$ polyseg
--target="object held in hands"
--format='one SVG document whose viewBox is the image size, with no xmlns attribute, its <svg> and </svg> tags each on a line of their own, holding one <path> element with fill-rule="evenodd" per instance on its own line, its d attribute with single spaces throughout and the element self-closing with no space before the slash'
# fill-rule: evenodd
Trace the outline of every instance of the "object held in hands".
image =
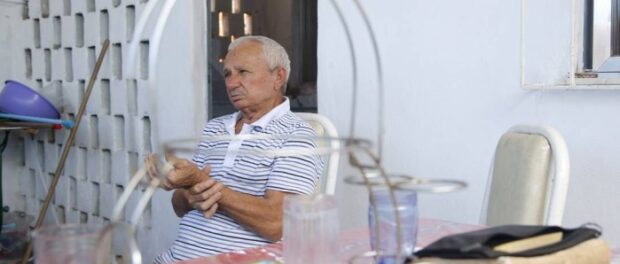
<svg viewBox="0 0 620 264">
<path fill-rule="evenodd" d="M 170 154 L 166 155 L 166 161 L 160 161 L 157 154 L 149 154 L 145 160 L 145 166 L 147 175 L 151 178 L 160 178 L 161 182 L 159 186 L 163 189 L 168 190 L 191 187 L 198 183 L 209 179 L 210 168 L 208 167 L 201 170 L 193 163 L 191 161 L 184 159 L 180 159 Z"/>
</svg>

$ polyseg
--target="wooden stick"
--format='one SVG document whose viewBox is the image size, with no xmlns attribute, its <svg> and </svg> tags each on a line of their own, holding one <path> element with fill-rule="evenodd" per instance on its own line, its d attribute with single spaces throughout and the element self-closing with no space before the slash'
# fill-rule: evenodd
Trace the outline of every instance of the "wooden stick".
<svg viewBox="0 0 620 264">
<path fill-rule="evenodd" d="M 101 50 L 94 68 L 89 80 L 88 85 L 79 107 L 75 121 L 75 125 L 71 130 L 68 138 L 65 144 L 53 178 L 50 184 L 48 191 L 41 209 L 34 229 L 38 229 L 43 223 L 48 208 L 55 191 L 56 186 L 59 180 L 60 175 L 64 168 L 65 163 L 81 122 L 81 119 L 85 111 L 87 103 L 92 91 L 97 76 L 110 43 L 107 38 L 103 43 Z M 22 259 L 21 264 L 26 264 L 32 252 L 32 241 L 30 241 L 26 251 Z"/>
</svg>

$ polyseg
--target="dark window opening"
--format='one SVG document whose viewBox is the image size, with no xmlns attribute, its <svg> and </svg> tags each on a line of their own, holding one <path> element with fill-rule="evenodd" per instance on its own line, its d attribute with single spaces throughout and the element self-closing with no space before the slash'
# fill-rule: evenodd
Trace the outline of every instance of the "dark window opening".
<svg viewBox="0 0 620 264">
<path fill-rule="evenodd" d="M 593 0 L 584 0 L 584 24 L 585 22 L 584 29 L 584 52 L 583 56 L 584 62 L 584 70 L 588 71 L 592 71 L 593 55 L 593 35 L 594 11 L 594 7 Z"/>
<path fill-rule="evenodd" d="M 611 5 L 611 56 L 620 56 L 620 0 L 612 0 Z"/>
<path fill-rule="evenodd" d="M 583 54 L 583 65 L 584 75 L 578 75 L 578 77 L 586 77 L 588 78 L 601 77 L 601 73 L 606 76 L 616 78 L 620 72 L 620 0 L 605 0 L 601 1 L 589 0 L 583 0 L 584 7 Z"/>
</svg>

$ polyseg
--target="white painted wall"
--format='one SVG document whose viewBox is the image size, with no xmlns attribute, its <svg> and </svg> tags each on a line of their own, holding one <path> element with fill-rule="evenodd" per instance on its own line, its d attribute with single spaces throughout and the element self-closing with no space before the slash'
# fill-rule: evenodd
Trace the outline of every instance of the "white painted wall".
<svg viewBox="0 0 620 264">
<path fill-rule="evenodd" d="M 616 202 L 620 197 L 616 187 L 620 184 L 620 166 L 616 160 L 620 159 L 620 123 L 616 115 L 620 110 L 620 91 L 524 90 L 521 86 L 521 0 L 500 1 L 488 0 L 466 1 L 421 1 L 395 0 L 391 1 L 362 1 L 377 36 L 384 69 L 386 119 L 384 163 L 389 172 L 404 173 L 419 177 L 460 179 L 469 182 L 469 187 L 461 192 L 440 195 L 424 194 L 419 197 L 422 216 L 472 223 L 478 223 L 489 167 L 495 146 L 501 134 L 512 125 L 518 123 L 540 123 L 555 127 L 564 135 L 571 156 L 571 179 L 564 220 L 566 226 L 574 226 L 593 221 L 603 226 L 605 236 L 613 245 L 620 246 L 620 206 Z M 566 78 L 570 66 L 571 16 L 571 1 L 526 1 L 526 27 L 525 38 L 526 78 L 552 84 Z M 331 118 L 344 136 L 348 134 L 351 94 L 351 68 L 345 33 L 329 0 L 319 0 L 318 78 L 319 112 Z M 368 38 L 352 1 L 338 1 L 352 30 L 360 68 L 360 85 L 361 95 L 358 99 L 357 123 L 356 135 L 376 136 L 376 81 Z M 363 226 L 367 222 L 365 188 L 339 183 L 337 190 L 343 226 Z M 342 168 L 341 176 L 354 174 L 350 169 Z"/>
</svg>

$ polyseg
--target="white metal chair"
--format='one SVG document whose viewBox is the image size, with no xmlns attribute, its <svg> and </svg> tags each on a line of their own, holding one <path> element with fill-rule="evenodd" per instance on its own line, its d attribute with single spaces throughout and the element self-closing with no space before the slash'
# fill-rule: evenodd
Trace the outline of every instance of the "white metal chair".
<svg viewBox="0 0 620 264">
<path fill-rule="evenodd" d="M 324 172 L 318 185 L 317 186 L 318 190 L 322 193 L 331 195 L 335 194 L 337 180 L 338 166 L 340 155 L 339 151 L 340 147 L 340 140 L 331 140 L 325 139 L 317 141 L 319 145 L 326 144 L 331 144 L 328 146 L 320 146 L 323 147 L 328 147 L 335 151 L 331 151 L 329 157 L 326 161 Z M 294 113 L 299 117 L 310 124 L 315 131 L 318 137 L 327 137 L 331 139 L 336 139 L 338 135 L 336 128 L 330 120 L 324 116 L 314 113 Z"/>
<path fill-rule="evenodd" d="M 492 165 L 481 216 L 482 223 L 487 225 L 518 224 L 547 225 L 561 225 L 569 181 L 569 156 L 565 142 L 559 131 L 547 126 L 517 125 L 510 128 L 499 140 Z"/>
</svg>

